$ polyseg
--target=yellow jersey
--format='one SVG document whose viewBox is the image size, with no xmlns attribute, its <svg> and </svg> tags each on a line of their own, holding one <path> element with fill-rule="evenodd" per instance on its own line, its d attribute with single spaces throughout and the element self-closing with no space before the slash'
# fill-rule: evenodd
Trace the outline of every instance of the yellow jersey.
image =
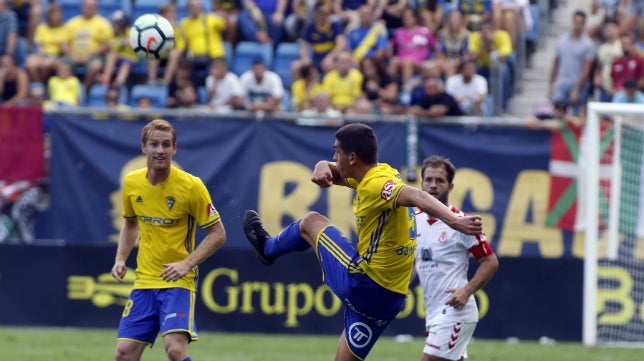
<svg viewBox="0 0 644 361">
<path fill-rule="evenodd" d="M 38 50 L 42 49 L 42 50 L 45 55 L 58 56 L 62 53 L 61 45 L 68 35 L 65 26 L 51 27 L 45 23 L 41 23 L 36 27 L 34 35 L 34 43 Z"/>
<path fill-rule="evenodd" d="M 95 15 L 88 19 L 84 18 L 81 14 L 68 20 L 64 27 L 67 29 L 67 38 L 70 44 L 71 54 L 76 55 L 88 55 L 97 52 L 103 44 L 108 43 L 113 39 L 113 29 L 109 21 L 100 15 Z"/>
<path fill-rule="evenodd" d="M 362 93 L 362 89 L 363 75 L 356 69 L 351 69 L 347 75 L 343 77 L 336 69 L 329 72 L 324 76 L 323 81 L 324 90 L 330 95 L 332 105 L 336 107 L 348 107 L 352 105 L 357 97 Z"/>
<path fill-rule="evenodd" d="M 194 56 L 202 56 L 206 55 L 212 58 L 225 57 L 225 51 L 222 35 L 226 28 L 226 21 L 223 17 L 213 14 L 201 14 L 197 19 L 188 17 L 181 20 L 180 25 L 181 35 L 185 41 L 187 50 Z"/>
<path fill-rule="evenodd" d="M 72 75 L 64 78 L 54 75 L 49 78 L 47 85 L 48 92 L 50 101 L 56 103 L 62 103 L 75 106 L 78 106 L 82 88 L 81 84 L 78 78 Z"/>
<path fill-rule="evenodd" d="M 196 291 L 197 270 L 196 266 L 177 282 L 166 282 L 159 275 L 164 269 L 163 265 L 184 260 L 195 248 L 196 225 L 207 228 L 221 221 L 220 216 L 213 204 L 209 193 L 201 179 L 172 166 L 169 177 L 159 185 L 151 185 L 147 179 L 147 168 L 131 171 L 124 179 L 123 192 L 123 217 L 137 220 L 139 227 L 139 248 L 137 258 L 136 278 L 133 289 L 173 288 L 178 287 Z"/>
<path fill-rule="evenodd" d="M 119 59 L 126 59 L 131 61 L 135 63 L 138 61 L 138 58 L 131 46 L 129 37 L 130 31 L 130 27 L 128 27 L 123 33 L 119 34 L 115 33 L 111 41 L 111 50 L 117 53 Z"/>
<path fill-rule="evenodd" d="M 387 164 L 382 163 L 369 170 L 359 184 L 353 179 L 346 179 L 348 185 L 356 190 L 353 205 L 353 211 L 355 216 L 358 235 L 357 249 L 362 258 L 359 267 L 377 283 L 388 290 L 407 295 L 414 260 L 416 244 L 416 232 L 415 211 L 411 207 L 396 207 L 396 200 L 405 185 L 398 171 Z"/>
<path fill-rule="evenodd" d="M 469 42 L 469 51 L 473 53 L 479 53 L 481 54 L 477 61 L 478 66 L 487 67 L 491 66 L 490 52 L 484 48 L 483 42 L 480 32 L 470 33 Z M 492 41 L 493 47 L 497 51 L 499 56 L 503 57 L 507 57 L 511 55 L 513 51 L 511 38 L 509 33 L 503 30 L 495 30 Z"/>
</svg>

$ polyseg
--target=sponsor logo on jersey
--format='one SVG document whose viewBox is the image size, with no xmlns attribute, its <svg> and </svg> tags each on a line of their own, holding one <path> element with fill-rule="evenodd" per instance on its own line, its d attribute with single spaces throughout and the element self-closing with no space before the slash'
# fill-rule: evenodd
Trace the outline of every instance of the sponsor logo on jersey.
<svg viewBox="0 0 644 361">
<path fill-rule="evenodd" d="M 182 318 L 186 315 L 185 314 L 184 312 L 174 312 L 176 313 L 171 313 L 165 316 L 164 321 L 164 322 L 171 318 L 180 317 L 178 318 Z"/>
<path fill-rule="evenodd" d="M 166 198 L 167 206 L 168 204 L 168 209 L 171 211 L 175 203 L 175 198 L 173 196 L 169 196 Z"/>
<path fill-rule="evenodd" d="M 179 224 L 180 220 L 181 219 L 171 218 L 156 217 L 146 216 L 138 216 L 139 221 L 143 223 L 148 225 L 161 226 L 174 226 Z"/>
<path fill-rule="evenodd" d="M 209 203 L 207 209 L 208 207 L 208 213 L 209 217 L 210 217 L 214 216 L 217 212 L 213 204 L 211 203 Z"/>
<path fill-rule="evenodd" d="M 390 201 L 393 195 L 393 192 L 395 188 L 396 184 L 393 180 L 388 180 L 383 186 L 381 192 L 381 198 L 385 200 L 386 201 Z"/>
<path fill-rule="evenodd" d="M 142 197 L 140 195 L 136 198 L 136 202 L 138 203 L 142 203 L 143 201 Z"/>
<path fill-rule="evenodd" d="M 442 231 L 438 239 L 439 242 L 443 244 L 447 242 L 448 238 L 447 236 L 447 232 L 446 231 Z"/>
<path fill-rule="evenodd" d="M 350 325 L 348 332 L 349 341 L 354 347 L 358 348 L 362 348 L 368 345 L 372 338 L 372 331 L 368 325 L 361 322 L 357 322 Z"/>
</svg>

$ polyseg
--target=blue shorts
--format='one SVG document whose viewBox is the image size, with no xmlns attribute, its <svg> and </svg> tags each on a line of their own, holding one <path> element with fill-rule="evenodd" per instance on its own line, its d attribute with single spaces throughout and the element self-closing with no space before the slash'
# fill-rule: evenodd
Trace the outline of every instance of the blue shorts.
<svg viewBox="0 0 644 361">
<path fill-rule="evenodd" d="M 344 333 L 350 350 L 358 358 L 365 359 L 373 346 L 391 320 L 395 318 L 405 304 L 405 295 L 388 290 L 379 285 L 363 272 L 358 265 L 363 260 L 352 243 L 336 228 L 332 226 L 326 228 L 317 236 L 316 251 L 323 273 L 324 281 L 341 301 L 345 304 L 345 322 Z"/>
<path fill-rule="evenodd" d="M 198 337 L 194 317 L 195 301 L 196 297 L 195 292 L 182 288 L 168 288 L 166 289 L 134 289 L 131 293 L 123 312 L 118 331 L 117 339 L 127 339 L 152 345 L 160 332 L 162 336 L 169 333 L 182 332 L 188 333 L 191 341 L 197 341 Z"/>
</svg>

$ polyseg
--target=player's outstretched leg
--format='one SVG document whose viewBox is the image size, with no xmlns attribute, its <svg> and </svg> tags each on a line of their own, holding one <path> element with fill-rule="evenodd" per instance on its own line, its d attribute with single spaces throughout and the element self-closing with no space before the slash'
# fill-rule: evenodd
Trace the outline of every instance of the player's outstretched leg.
<svg viewBox="0 0 644 361">
<path fill-rule="evenodd" d="M 260 262 L 265 265 L 270 265 L 274 262 L 274 258 L 269 257 L 265 255 L 264 248 L 266 241 L 270 236 L 264 227 L 259 215 L 254 210 L 247 210 L 244 215 L 243 226 L 246 236 L 255 249 Z"/>
</svg>

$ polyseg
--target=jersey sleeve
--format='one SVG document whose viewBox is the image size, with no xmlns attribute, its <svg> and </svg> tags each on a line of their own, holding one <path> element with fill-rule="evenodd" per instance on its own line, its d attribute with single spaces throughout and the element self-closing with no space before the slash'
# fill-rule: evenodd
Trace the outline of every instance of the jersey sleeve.
<svg viewBox="0 0 644 361">
<path fill-rule="evenodd" d="M 220 215 L 214 206 L 209 193 L 207 189 L 201 180 L 201 179 L 195 177 L 195 182 L 191 191 L 190 212 L 202 228 L 208 228 L 221 220 Z"/>
<path fill-rule="evenodd" d="M 131 182 L 127 180 L 130 178 L 126 177 L 124 181 L 122 192 L 123 210 L 122 216 L 125 218 L 133 218 L 137 216 L 134 212 L 131 201 L 129 196 L 131 187 Z"/>
<path fill-rule="evenodd" d="M 469 249 L 470 254 L 471 254 L 478 260 L 484 257 L 494 254 L 494 252 L 491 246 L 487 240 L 485 234 L 482 234 L 478 236 L 466 236 L 472 240 L 473 244 Z"/>
</svg>

